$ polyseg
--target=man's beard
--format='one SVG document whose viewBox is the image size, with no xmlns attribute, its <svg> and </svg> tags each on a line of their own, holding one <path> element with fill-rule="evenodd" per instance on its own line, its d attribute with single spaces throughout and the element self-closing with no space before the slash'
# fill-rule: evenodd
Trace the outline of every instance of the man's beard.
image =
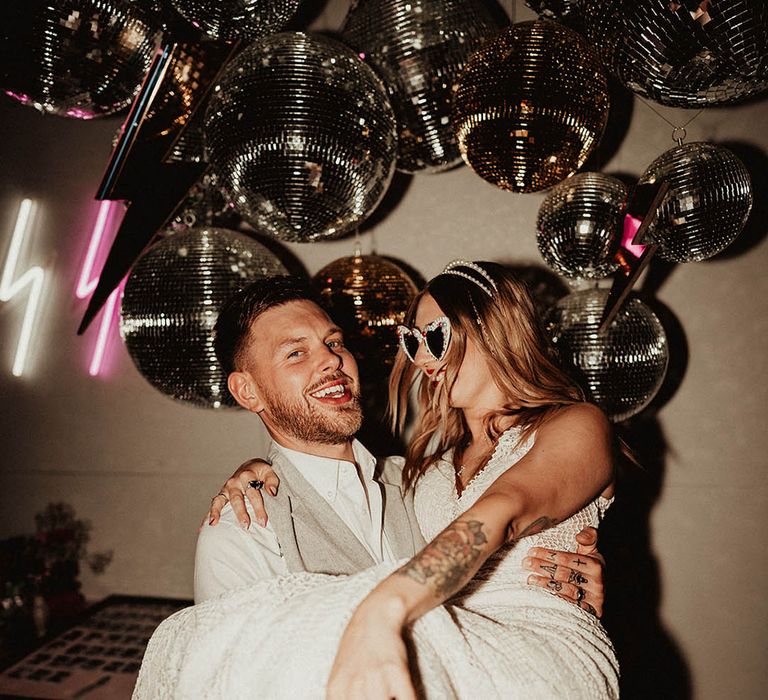
<svg viewBox="0 0 768 700">
<path fill-rule="evenodd" d="M 334 407 L 333 413 L 320 410 L 310 403 L 297 401 L 292 403 L 275 393 L 262 387 L 267 412 L 275 428 L 281 432 L 303 442 L 325 444 L 339 444 L 347 441 L 357 433 L 362 423 L 362 412 L 358 393 L 352 393 L 352 400 L 343 406 Z M 351 384 L 348 390 L 353 391 Z"/>
</svg>

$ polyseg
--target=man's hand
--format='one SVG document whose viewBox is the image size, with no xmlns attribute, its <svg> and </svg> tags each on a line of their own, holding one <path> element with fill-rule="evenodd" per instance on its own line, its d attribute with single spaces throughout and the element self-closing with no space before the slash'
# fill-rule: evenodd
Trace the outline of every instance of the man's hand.
<svg viewBox="0 0 768 700">
<path fill-rule="evenodd" d="M 217 495 L 213 497 L 209 510 L 201 526 L 207 520 L 210 525 L 214 525 L 219 521 L 222 508 L 229 501 L 239 524 L 246 529 L 250 526 L 250 519 L 245 504 L 246 496 L 254 509 L 256 522 L 263 527 L 267 522 L 267 515 L 263 501 L 262 490 L 266 490 L 270 495 L 276 496 L 279 485 L 279 479 L 268 462 L 260 459 L 252 459 L 243 463 L 231 477 L 224 484 Z M 263 482 L 263 488 L 253 488 L 252 481 Z"/>
<path fill-rule="evenodd" d="M 597 548 L 597 529 L 588 526 L 576 535 L 578 545 L 576 554 L 537 547 L 532 548 L 523 562 L 523 567 L 533 572 L 528 578 L 528 584 L 546 588 L 559 597 L 578 606 L 599 618 L 603 612 L 604 599 L 603 570 L 606 563 Z"/>
</svg>

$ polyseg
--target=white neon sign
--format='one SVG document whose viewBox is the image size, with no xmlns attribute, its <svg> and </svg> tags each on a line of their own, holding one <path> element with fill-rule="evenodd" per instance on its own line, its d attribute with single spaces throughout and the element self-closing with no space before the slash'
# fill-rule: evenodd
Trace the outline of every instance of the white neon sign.
<svg viewBox="0 0 768 700">
<path fill-rule="evenodd" d="M 9 301 L 29 287 L 29 295 L 11 373 L 19 378 L 24 373 L 28 353 L 42 294 L 45 278 L 45 272 L 41 266 L 32 266 L 16 279 L 16 273 L 23 242 L 31 230 L 37 206 L 31 199 L 23 199 L 20 205 L 8 253 L 0 280 L 0 301 L 5 302 Z"/>
</svg>

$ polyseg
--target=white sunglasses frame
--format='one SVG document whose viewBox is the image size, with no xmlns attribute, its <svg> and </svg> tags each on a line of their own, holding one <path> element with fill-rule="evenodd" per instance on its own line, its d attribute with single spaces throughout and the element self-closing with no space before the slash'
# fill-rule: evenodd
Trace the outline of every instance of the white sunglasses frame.
<svg viewBox="0 0 768 700">
<path fill-rule="evenodd" d="M 450 321 L 447 316 L 439 316 L 425 326 L 423 330 L 413 327 L 413 328 L 403 325 L 398 325 L 397 329 L 399 345 L 410 361 L 415 363 L 415 354 L 412 358 L 403 339 L 406 334 L 414 336 L 420 344 L 423 344 L 428 354 L 436 361 L 440 361 L 445 357 L 450 343 L 451 335 L 451 326 Z M 434 354 L 426 341 L 426 335 L 431 331 L 442 326 L 443 328 L 443 348 L 439 357 Z"/>
</svg>

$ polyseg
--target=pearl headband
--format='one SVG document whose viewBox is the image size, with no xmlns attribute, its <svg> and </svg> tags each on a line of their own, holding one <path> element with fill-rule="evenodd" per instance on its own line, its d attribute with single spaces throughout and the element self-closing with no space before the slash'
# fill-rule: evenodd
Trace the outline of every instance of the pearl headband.
<svg viewBox="0 0 768 700">
<path fill-rule="evenodd" d="M 469 280 L 482 289 L 491 299 L 497 289 L 496 283 L 486 270 L 476 263 L 460 259 L 451 262 L 446 266 L 441 274 L 448 274 L 462 277 Z M 466 268 L 476 273 L 486 281 L 488 285 L 480 281 L 477 276 L 456 268 Z"/>
</svg>

